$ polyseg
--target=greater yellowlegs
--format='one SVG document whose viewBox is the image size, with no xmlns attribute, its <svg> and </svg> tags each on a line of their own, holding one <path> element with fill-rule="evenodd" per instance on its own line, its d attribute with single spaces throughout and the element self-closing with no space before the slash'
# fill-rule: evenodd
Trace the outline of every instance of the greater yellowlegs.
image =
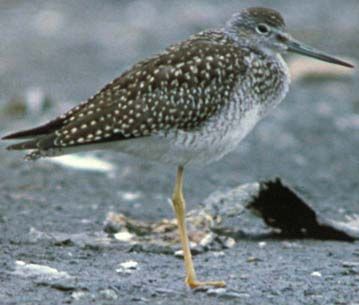
<svg viewBox="0 0 359 305">
<path fill-rule="evenodd" d="M 265 8 L 248 8 L 234 15 L 223 28 L 201 32 L 180 43 L 168 47 L 164 52 L 136 64 L 88 100 L 64 114 L 42 126 L 8 135 L 4 139 L 30 139 L 8 147 L 9 150 L 30 150 L 27 159 L 55 156 L 94 149 L 109 149 L 164 163 L 168 163 L 178 167 L 173 197 L 173 206 L 177 218 L 181 242 L 183 249 L 187 284 L 192 288 L 205 285 L 216 286 L 225 286 L 223 281 L 201 282 L 197 280 L 192 261 L 185 221 L 185 202 L 182 191 L 184 167 L 194 163 L 208 163 L 219 159 L 234 149 L 255 125 L 262 118 L 282 101 L 286 94 L 290 83 L 288 69 L 280 54 L 288 51 L 298 53 L 332 63 L 348 67 L 353 67 L 349 64 L 307 46 L 293 39 L 287 32 L 283 18 L 277 11 Z"/>
</svg>

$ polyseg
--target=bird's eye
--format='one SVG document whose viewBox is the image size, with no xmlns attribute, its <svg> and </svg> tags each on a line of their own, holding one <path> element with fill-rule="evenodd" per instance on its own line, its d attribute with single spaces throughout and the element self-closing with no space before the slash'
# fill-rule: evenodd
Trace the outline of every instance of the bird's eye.
<svg viewBox="0 0 359 305">
<path fill-rule="evenodd" d="M 256 31 L 260 34 L 268 34 L 270 30 L 268 26 L 265 24 L 260 24 L 256 27 Z"/>
</svg>

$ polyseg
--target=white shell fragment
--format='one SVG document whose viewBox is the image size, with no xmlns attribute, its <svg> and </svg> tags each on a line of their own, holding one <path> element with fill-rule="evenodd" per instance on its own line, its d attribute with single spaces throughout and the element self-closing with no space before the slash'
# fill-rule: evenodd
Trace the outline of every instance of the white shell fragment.
<svg viewBox="0 0 359 305">
<path fill-rule="evenodd" d="M 322 274 L 320 272 L 316 271 L 315 271 L 311 273 L 311 276 L 316 277 L 322 277 Z"/>
<path fill-rule="evenodd" d="M 123 242 L 129 242 L 134 238 L 134 234 L 131 233 L 127 231 L 121 231 L 121 232 L 114 234 L 115 239 L 116 239 Z"/>
<path fill-rule="evenodd" d="M 139 269 L 138 262 L 131 260 L 129 260 L 125 262 L 119 264 L 120 267 L 117 269 L 116 270 L 117 273 L 125 273 L 129 274 L 134 272 L 134 271 Z"/>
<path fill-rule="evenodd" d="M 53 279 L 64 278 L 69 278 L 71 277 L 67 272 L 59 271 L 56 269 L 45 265 L 31 264 L 30 264 L 20 260 L 15 262 L 15 270 L 12 274 L 18 275 L 22 277 L 44 277 Z"/>
</svg>

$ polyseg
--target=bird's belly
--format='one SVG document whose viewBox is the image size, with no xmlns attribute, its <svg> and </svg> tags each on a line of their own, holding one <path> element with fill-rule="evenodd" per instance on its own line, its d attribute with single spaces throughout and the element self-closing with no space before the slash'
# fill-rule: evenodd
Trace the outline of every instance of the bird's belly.
<svg viewBox="0 0 359 305">
<path fill-rule="evenodd" d="M 194 163 L 199 164 L 206 164 L 218 160 L 236 148 L 239 143 L 254 127 L 261 117 L 260 112 L 258 107 L 254 107 L 239 118 L 233 118 L 229 121 L 224 118 L 218 118 L 208 123 L 199 130 L 187 132 L 185 131 L 177 131 L 159 135 L 154 135 L 147 137 L 118 142 L 113 148 L 118 151 L 129 154 L 149 160 L 168 164 L 179 165 L 185 165 Z"/>
<path fill-rule="evenodd" d="M 160 157 L 159 160 L 164 163 L 179 164 L 185 165 L 191 163 L 199 163 L 206 164 L 220 159 L 225 155 L 235 149 L 239 143 L 251 130 L 260 119 L 259 108 L 255 107 L 240 117 L 224 118 L 226 117 L 218 118 L 208 123 L 199 130 L 189 132 L 179 131 L 167 135 L 156 138 L 157 145 L 152 143 L 147 148 L 153 155 L 156 158 Z"/>
<path fill-rule="evenodd" d="M 215 121 L 210 123 L 201 131 L 188 136 L 188 145 L 184 144 L 185 149 L 189 150 L 189 157 L 186 161 L 189 163 L 209 163 L 218 160 L 235 149 L 238 145 L 254 127 L 261 117 L 258 107 L 255 107 L 241 116 L 229 118 L 219 118 Z"/>
</svg>

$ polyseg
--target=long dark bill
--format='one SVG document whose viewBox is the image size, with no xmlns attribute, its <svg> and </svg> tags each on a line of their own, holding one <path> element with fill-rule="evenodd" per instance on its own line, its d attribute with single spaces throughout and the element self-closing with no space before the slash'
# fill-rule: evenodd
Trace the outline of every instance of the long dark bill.
<svg viewBox="0 0 359 305">
<path fill-rule="evenodd" d="M 353 68 L 355 67 L 351 64 L 334 57 L 306 45 L 294 40 L 287 41 L 288 51 L 296 53 L 310 57 L 323 61 L 330 63 L 339 65 L 344 66 L 349 68 Z"/>
</svg>

